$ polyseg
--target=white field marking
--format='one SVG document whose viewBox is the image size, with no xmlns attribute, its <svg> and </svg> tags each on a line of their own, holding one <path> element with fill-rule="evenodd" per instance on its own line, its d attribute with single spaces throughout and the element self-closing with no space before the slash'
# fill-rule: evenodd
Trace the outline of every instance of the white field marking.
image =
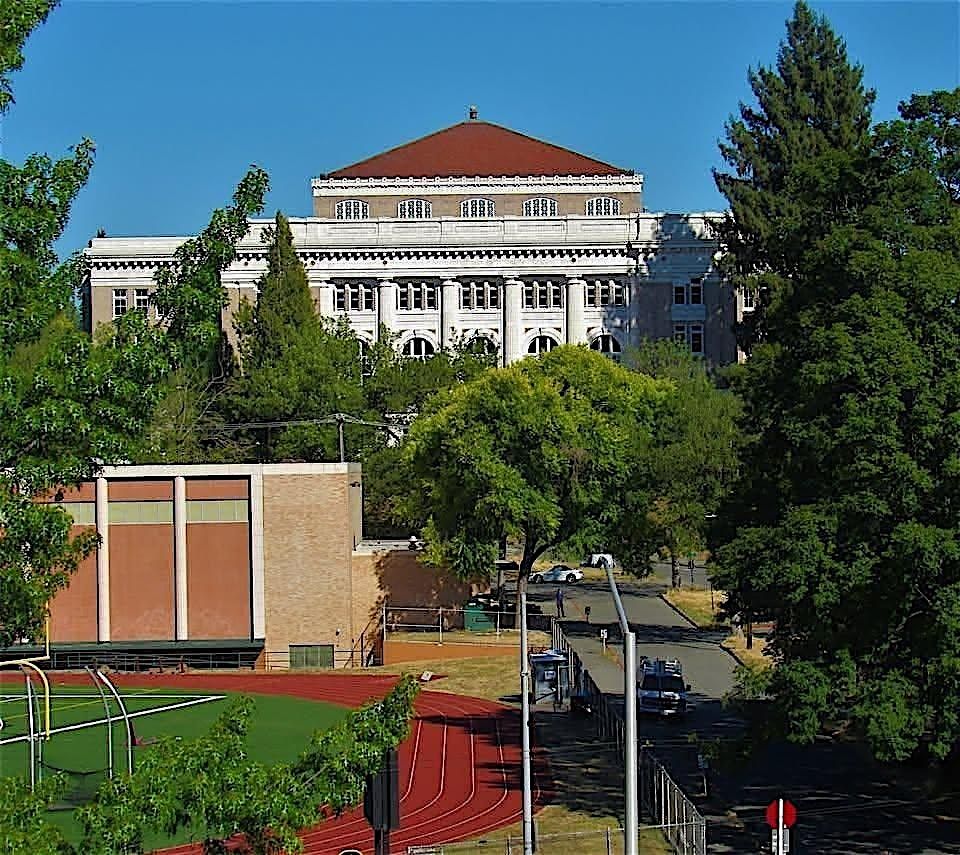
<svg viewBox="0 0 960 855">
<path fill-rule="evenodd" d="M 129 718 L 136 718 L 224 699 L 224 695 L 212 695 L 195 698 L 191 700 L 129 713 Z M 83 729 L 108 724 L 108 720 L 104 718 L 98 720 L 85 722 L 51 729 L 50 735 Z M 0 746 L 29 740 L 29 733 L 19 736 L 0 740 Z M 112 718 L 113 722 L 122 721 L 122 716 Z"/>
<path fill-rule="evenodd" d="M 182 700 L 201 697 L 214 697 L 211 695 L 204 695 L 200 693 L 183 693 L 177 694 L 141 692 L 121 694 L 122 699 L 167 699 Z M 100 694 L 92 693 L 51 692 L 51 702 L 57 698 L 64 699 L 101 699 Z M 26 694 L 0 694 L 0 702 L 9 701 L 26 701 Z"/>
</svg>

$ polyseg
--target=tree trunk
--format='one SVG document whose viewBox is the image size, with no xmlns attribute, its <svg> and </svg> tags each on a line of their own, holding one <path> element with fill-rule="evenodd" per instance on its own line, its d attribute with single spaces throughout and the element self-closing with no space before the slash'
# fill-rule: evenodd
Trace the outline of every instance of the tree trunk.
<svg viewBox="0 0 960 855">
<path fill-rule="evenodd" d="M 677 588 L 680 587 L 681 582 L 679 560 L 675 550 L 671 550 L 671 583 L 673 588 Z"/>
<path fill-rule="evenodd" d="M 529 576 L 535 559 L 533 554 L 528 555 L 526 549 L 519 565 L 517 584 L 516 618 L 515 629 L 519 631 L 521 625 L 520 621 L 521 615 L 521 593 L 527 593 Z"/>
</svg>

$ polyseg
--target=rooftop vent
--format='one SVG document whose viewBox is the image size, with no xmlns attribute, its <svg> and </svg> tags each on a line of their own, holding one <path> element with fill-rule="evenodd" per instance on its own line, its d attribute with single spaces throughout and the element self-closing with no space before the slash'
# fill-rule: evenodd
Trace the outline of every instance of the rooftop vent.
<svg viewBox="0 0 960 855">
<path fill-rule="evenodd" d="M 469 120 L 473 121 L 478 119 L 478 108 L 474 105 L 470 105 L 468 114 Z"/>
</svg>

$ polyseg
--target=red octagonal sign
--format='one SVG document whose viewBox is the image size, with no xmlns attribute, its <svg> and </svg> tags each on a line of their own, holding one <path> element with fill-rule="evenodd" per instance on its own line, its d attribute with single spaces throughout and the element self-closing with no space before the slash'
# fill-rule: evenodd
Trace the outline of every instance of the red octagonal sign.
<svg viewBox="0 0 960 855">
<path fill-rule="evenodd" d="M 783 800 L 783 825 L 788 828 L 793 826 L 796 822 L 797 814 L 795 806 L 788 800 Z M 768 805 L 765 815 L 768 825 L 775 830 L 778 826 L 778 800 L 774 800 Z"/>
</svg>

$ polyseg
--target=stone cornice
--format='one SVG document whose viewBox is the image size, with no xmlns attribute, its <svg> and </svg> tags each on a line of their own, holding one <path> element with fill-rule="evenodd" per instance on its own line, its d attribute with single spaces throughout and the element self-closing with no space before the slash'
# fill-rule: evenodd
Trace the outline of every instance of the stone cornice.
<svg viewBox="0 0 960 855">
<path fill-rule="evenodd" d="M 311 184 L 313 197 L 353 195 L 361 196 L 370 195 L 496 195 L 526 193 L 641 193 L 643 186 L 643 175 L 605 175 L 457 177 L 393 178 L 313 178 Z"/>
</svg>

